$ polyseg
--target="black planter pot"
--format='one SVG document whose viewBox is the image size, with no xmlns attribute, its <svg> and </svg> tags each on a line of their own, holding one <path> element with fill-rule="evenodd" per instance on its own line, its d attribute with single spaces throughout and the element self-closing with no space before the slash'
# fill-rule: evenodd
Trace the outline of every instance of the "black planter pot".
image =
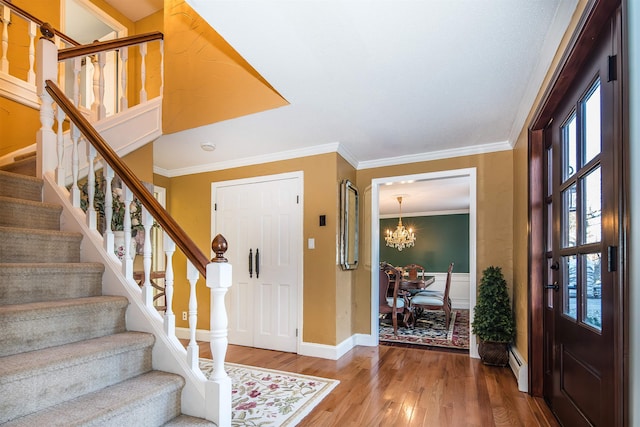
<svg viewBox="0 0 640 427">
<path fill-rule="evenodd" d="M 508 353 L 509 343 L 503 342 L 486 341 L 480 340 L 478 350 L 480 356 L 483 363 L 487 365 L 504 367 L 508 365 L 509 358 Z"/>
</svg>

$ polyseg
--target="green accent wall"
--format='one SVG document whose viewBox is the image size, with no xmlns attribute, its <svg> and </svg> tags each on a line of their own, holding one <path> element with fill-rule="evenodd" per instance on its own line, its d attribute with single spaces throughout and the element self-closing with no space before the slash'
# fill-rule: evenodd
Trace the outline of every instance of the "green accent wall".
<svg viewBox="0 0 640 427">
<path fill-rule="evenodd" d="M 395 266 L 402 266 L 413 263 L 421 265 L 429 272 L 446 272 L 450 262 L 455 262 L 454 273 L 469 273 L 469 214 L 455 214 L 453 215 L 445 215 L 414 217 L 403 217 L 403 225 L 407 228 L 412 228 L 416 234 L 415 246 L 401 250 L 386 246 L 384 239 L 387 229 L 395 230 L 398 223 L 398 218 L 380 219 L 380 262 L 385 261 Z"/>
</svg>

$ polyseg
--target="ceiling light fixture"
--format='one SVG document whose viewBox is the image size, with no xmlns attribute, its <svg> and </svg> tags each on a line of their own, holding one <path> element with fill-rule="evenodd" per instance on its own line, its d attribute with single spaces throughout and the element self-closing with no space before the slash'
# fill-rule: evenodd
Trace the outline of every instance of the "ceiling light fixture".
<svg viewBox="0 0 640 427">
<path fill-rule="evenodd" d="M 387 234 L 385 238 L 386 246 L 394 247 L 401 251 L 406 247 L 410 247 L 414 246 L 415 240 L 415 234 L 411 228 L 407 229 L 403 226 L 401 215 L 401 209 L 402 197 L 397 197 L 400 207 L 399 219 L 397 227 L 393 232 L 390 230 L 386 230 L 386 234 Z"/>
<path fill-rule="evenodd" d="M 216 149 L 216 145 L 208 141 L 204 141 L 206 142 L 201 142 L 200 146 L 202 150 L 212 152 L 210 151 L 214 151 Z"/>
</svg>

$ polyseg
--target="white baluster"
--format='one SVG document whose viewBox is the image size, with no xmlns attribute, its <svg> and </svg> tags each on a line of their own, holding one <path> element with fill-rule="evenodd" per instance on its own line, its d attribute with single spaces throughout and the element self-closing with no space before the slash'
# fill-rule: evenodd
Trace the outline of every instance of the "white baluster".
<svg viewBox="0 0 640 427">
<path fill-rule="evenodd" d="M 151 228 L 153 224 L 153 218 L 146 208 L 142 206 L 142 211 L 141 216 L 144 229 L 144 238 L 143 261 L 144 276 L 145 280 L 142 289 L 142 295 L 144 304 L 149 308 L 154 308 L 153 304 L 154 290 L 151 284 L 150 276 L 151 276 L 152 255 L 151 236 Z M 136 209 L 138 208 L 135 203 L 131 206 Z"/>
<path fill-rule="evenodd" d="M 160 39 L 160 64 L 161 84 L 159 93 L 161 97 L 163 95 L 164 83 L 164 41 Z"/>
<path fill-rule="evenodd" d="M 56 106 L 57 116 L 57 157 L 56 180 L 57 185 L 61 187 L 65 187 L 66 185 L 65 181 L 66 175 L 64 164 L 64 138 L 63 125 L 65 116 L 64 112 L 60 106 Z"/>
<path fill-rule="evenodd" d="M 120 68 L 121 66 L 120 74 L 120 82 L 121 86 L 120 95 L 120 111 L 124 111 L 128 109 L 127 86 L 127 70 L 128 50 L 127 46 L 120 49 Z"/>
<path fill-rule="evenodd" d="M 196 285 L 199 276 L 199 272 L 191 262 L 187 259 L 187 278 L 190 284 L 189 309 L 188 307 L 189 329 L 190 341 L 187 348 L 187 362 L 192 370 L 199 369 L 199 348 L 196 339 L 197 315 L 197 308 Z"/>
<path fill-rule="evenodd" d="M 72 100 L 75 106 L 79 109 L 81 101 L 80 86 L 80 79 L 79 77 L 81 70 L 82 65 L 81 62 L 82 61 L 80 57 L 76 57 L 73 61 L 73 89 Z"/>
<path fill-rule="evenodd" d="M 29 38 L 29 68 L 27 76 L 27 82 L 31 84 L 35 84 L 35 73 L 34 69 L 35 59 L 35 37 L 37 29 L 35 22 L 29 21 L 28 26 L 29 26 L 28 30 Z"/>
<path fill-rule="evenodd" d="M 2 14 L 0 17 L 0 21 L 3 25 L 2 36 L 2 57 L 0 60 L 0 71 L 1 71 L 7 74 L 9 73 L 9 63 L 7 58 L 8 44 L 9 38 L 8 31 L 8 27 L 10 23 L 11 13 L 10 7 L 2 6 Z"/>
<path fill-rule="evenodd" d="M 94 165 L 96 154 L 96 150 L 90 142 L 86 141 L 88 157 L 88 166 L 89 168 L 87 180 L 87 186 L 88 204 L 86 214 L 87 226 L 92 230 L 97 230 L 97 213 L 95 209 L 95 172 Z"/>
<path fill-rule="evenodd" d="M 41 98 L 40 118 L 42 126 L 38 132 L 36 137 L 37 147 L 36 168 L 37 176 L 41 178 L 47 171 L 55 172 L 57 165 L 56 140 L 56 136 L 52 128 L 54 120 L 54 114 L 52 104 L 53 100 L 46 90 L 46 80 L 57 81 L 58 65 L 57 57 L 58 51 L 54 43 L 50 40 L 43 37 L 38 40 L 37 47 L 37 61 L 38 65 L 36 82 L 38 94 Z"/>
<path fill-rule="evenodd" d="M 125 246 L 124 251 L 125 253 L 122 265 L 123 265 L 123 273 L 127 279 L 133 280 L 133 256 L 131 253 L 131 211 L 130 207 L 133 199 L 133 195 L 130 189 L 123 183 L 124 207 L 123 229 L 124 233 L 124 244 Z"/>
<path fill-rule="evenodd" d="M 93 100 L 91 107 L 92 117 L 92 121 L 96 121 L 99 120 L 98 112 L 99 108 L 99 76 L 98 55 L 93 55 L 90 57 L 93 68 L 92 84 Z"/>
<path fill-rule="evenodd" d="M 80 191 L 78 186 L 79 168 L 79 142 L 81 135 L 80 130 L 72 122 L 71 127 L 72 153 L 72 175 L 71 198 L 72 205 L 75 207 L 80 207 Z"/>
<path fill-rule="evenodd" d="M 105 222 L 104 245 L 105 251 L 110 254 L 114 254 L 115 249 L 114 244 L 114 236 L 112 228 L 113 208 L 113 202 L 112 181 L 114 177 L 114 173 L 111 167 L 104 161 L 103 174 L 105 181 L 105 188 L 104 193 L 105 197 L 104 204 Z"/>
<path fill-rule="evenodd" d="M 140 45 L 141 65 L 140 74 L 141 82 L 140 99 L 140 103 L 147 102 L 146 81 L 146 61 L 147 47 L 147 43 L 143 43 Z"/>
<path fill-rule="evenodd" d="M 164 325 L 165 333 L 170 337 L 175 337 L 175 316 L 172 309 L 172 305 L 174 288 L 174 275 L 172 263 L 172 258 L 175 251 L 175 244 L 166 232 L 164 232 L 163 246 L 166 257 L 165 278 L 165 293 L 166 309 L 164 317 Z"/>
<path fill-rule="evenodd" d="M 98 67 L 99 71 L 98 86 L 98 104 L 97 119 L 100 120 L 106 117 L 106 107 L 104 102 L 105 90 L 105 74 L 104 70 L 106 63 L 106 52 L 101 52 L 97 54 L 98 58 Z"/>
<path fill-rule="evenodd" d="M 232 267 L 223 256 L 226 246 L 223 236 L 217 235 L 212 246 L 216 252 L 215 262 L 209 263 L 206 268 L 206 284 L 211 290 L 210 344 L 213 362 L 213 371 L 205 386 L 207 401 L 212 398 L 215 404 L 206 407 L 206 418 L 219 425 L 231 425 L 231 381 L 224 369 L 224 363 L 226 356 L 228 341 L 227 337 L 228 331 L 228 320 L 224 300 L 228 289 L 231 285 L 232 273 Z M 224 241 L 224 250 L 221 245 L 216 245 Z"/>
</svg>

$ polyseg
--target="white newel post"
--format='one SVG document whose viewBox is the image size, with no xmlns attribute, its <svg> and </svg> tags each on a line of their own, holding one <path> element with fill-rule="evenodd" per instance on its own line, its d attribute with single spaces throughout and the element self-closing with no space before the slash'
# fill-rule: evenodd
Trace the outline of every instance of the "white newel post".
<svg viewBox="0 0 640 427">
<path fill-rule="evenodd" d="M 36 82 L 37 92 L 42 102 L 40 112 L 41 127 L 38 131 L 36 136 L 37 152 L 37 167 L 36 172 L 38 177 L 42 178 L 46 172 L 55 171 L 57 164 L 56 141 L 56 135 L 52 128 L 54 120 L 53 100 L 46 90 L 46 80 L 57 82 L 58 78 L 58 49 L 52 40 L 53 32 L 48 32 L 44 26 L 41 30 L 43 36 L 38 40 L 36 52 L 37 68 L 37 75 Z"/>
<path fill-rule="evenodd" d="M 225 304 L 225 296 L 232 283 L 232 267 L 224 257 L 227 247 L 227 243 L 223 236 L 217 235 L 212 244 L 212 248 L 217 256 L 206 266 L 206 284 L 211 290 L 210 344 L 213 362 L 213 371 L 206 384 L 206 418 L 221 427 L 231 425 L 231 380 L 224 369 L 224 363 L 226 356 L 228 341 L 227 337 L 228 331 L 228 319 Z"/>
</svg>

